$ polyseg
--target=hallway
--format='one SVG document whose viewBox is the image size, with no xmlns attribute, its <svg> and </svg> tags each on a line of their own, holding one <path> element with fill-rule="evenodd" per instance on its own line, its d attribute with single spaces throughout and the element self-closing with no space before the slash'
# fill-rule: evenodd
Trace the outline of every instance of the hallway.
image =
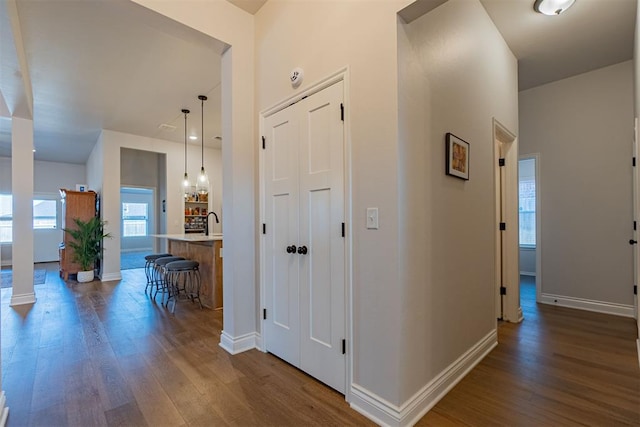
<svg viewBox="0 0 640 427">
<path fill-rule="evenodd" d="M 540 304 L 535 301 L 535 278 L 521 275 L 521 304 L 525 319 L 521 324 L 499 323 L 498 332 L 499 345 L 416 425 L 421 426 L 452 426 L 456 425 L 493 426 L 499 425 L 514 426 L 587 425 L 591 426 L 640 425 L 640 373 L 636 343 L 637 332 L 634 319 Z"/>
</svg>

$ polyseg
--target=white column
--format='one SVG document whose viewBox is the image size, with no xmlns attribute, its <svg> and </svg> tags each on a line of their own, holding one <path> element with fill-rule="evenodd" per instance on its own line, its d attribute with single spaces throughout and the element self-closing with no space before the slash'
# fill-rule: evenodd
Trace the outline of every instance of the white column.
<svg viewBox="0 0 640 427">
<path fill-rule="evenodd" d="M 223 278 L 223 328 L 220 345 L 230 353 L 235 354 L 259 346 L 259 335 L 256 330 L 258 309 L 256 305 L 257 291 L 255 269 L 257 261 L 255 226 L 256 217 L 255 206 L 256 195 L 255 174 L 255 145 L 252 138 L 253 130 L 250 120 L 252 113 L 250 109 L 246 111 L 241 109 L 241 105 L 251 106 L 253 85 L 238 78 L 238 74 L 232 71 L 252 68 L 252 54 L 242 53 L 235 55 L 235 46 L 226 51 L 222 56 L 222 105 L 223 147 L 222 151 L 223 165 L 223 213 L 222 217 L 224 237 Z"/>
<path fill-rule="evenodd" d="M 33 263 L 34 255 L 33 210 L 34 177 L 33 142 L 33 120 L 12 117 L 12 183 L 13 217 L 12 260 L 13 280 L 11 306 L 35 303 L 36 299 L 34 291 L 34 267 Z"/>
<path fill-rule="evenodd" d="M 0 393 L 0 426 L 3 427 L 5 426 L 8 417 L 9 409 L 6 405 L 6 397 L 3 389 Z M 2 380 L 1 369 L 0 372 L 0 391 L 2 388 Z M 1 250 L 0 253 L 0 266 L 2 257 L 1 256 Z M 1 356 L 0 358 L 0 367 L 1 365 Z M 1 95 L 0 99 L 2 99 Z M 1 339 L 0 342 L 1 344 Z M 1 328 L 0 331 L 1 332 Z"/>
</svg>

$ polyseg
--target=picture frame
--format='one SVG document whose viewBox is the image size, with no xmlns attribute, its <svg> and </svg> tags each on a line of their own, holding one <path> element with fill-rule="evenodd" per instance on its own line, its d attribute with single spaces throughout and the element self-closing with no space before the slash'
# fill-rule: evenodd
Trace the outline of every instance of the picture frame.
<svg viewBox="0 0 640 427">
<path fill-rule="evenodd" d="M 446 133 L 446 174 L 463 180 L 469 180 L 470 148 L 470 144 L 464 140 L 451 133 Z"/>
</svg>

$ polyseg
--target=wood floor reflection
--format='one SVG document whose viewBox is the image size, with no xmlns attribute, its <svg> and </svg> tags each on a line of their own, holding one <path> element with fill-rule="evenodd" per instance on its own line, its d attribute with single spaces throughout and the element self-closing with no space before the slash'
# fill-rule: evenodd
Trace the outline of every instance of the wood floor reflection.
<svg viewBox="0 0 640 427">
<path fill-rule="evenodd" d="M 9 308 L 10 289 L 2 289 L 2 381 L 10 409 L 8 426 L 99 426 L 103 425 L 136 426 L 168 426 L 197 425 L 210 426 L 241 425 L 290 426 L 311 425 L 373 425 L 358 413 L 350 409 L 343 396 L 273 356 L 254 350 L 232 356 L 219 347 L 222 317 L 220 311 L 202 310 L 188 302 L 179 303 L 174 316 L 144 295 L 144 270 L 124 270 L 122 282 L 65 283 L 57 277 L 57 263 L 49 266 L 46 284 L 36 287 L 37 304 L 16 309 Z"/>
<path fill-rule="evenodd" d="M 219 347 L 222 313 L 200 309 L 186 302 L 178 305 L 174 316 L 144 295 L 144 274 L 142 270 L 124 270 L 122 282 L 65 283 L 58 278 L 56 264 L 50 264 L 46 284 L 35 287 L 38 301 L 34 306 L 9 307 L 10 289 L 2 289 L 2 382 L 10 409 L 9 426 L 198 426 L 315 426 L 374 425 L 349 407 L 343 396 L 271 355 L 253 350 L 232 357 Z M 525 297 L 522 304 L 526 319 L 521 325 L 499 324 L 499 345 L 417 424 L 421 426 L 477 426 L 640 425 L 640 376 L 636 351 L 635 320 L 563 308 L 538 305 Z M 535 296 L 535 287 L 530 283 L 523 293 Z"/>
</svg>

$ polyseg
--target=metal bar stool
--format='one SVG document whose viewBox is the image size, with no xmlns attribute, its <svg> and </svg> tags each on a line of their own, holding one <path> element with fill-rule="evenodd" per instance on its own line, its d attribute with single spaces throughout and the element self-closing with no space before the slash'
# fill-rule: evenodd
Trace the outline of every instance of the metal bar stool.
<svg viewBox="0 0 640 427">
<path fill-rule="evenodd" d="M 153 270 L 153 282 L 152 286 L 155 286 L 156 290 L 153 296 L 154 300 L 159 292 L 162 292 L 162 297 L 161 304 L 164 304 L 165 294 L 168 294 L 169 289 L 167 283 L 166 269 L 166 265 L 171 262 L 176 261 L 184 260 L 184 257 L 170 256 L 168 257 L 163 257 L 159 258 L 154 261 Z"/>
<path fill-rule="evenodd" d="M 170 312 L 174 313 L 178 298 L 190 299 L 193 303 L 197 299 L 202 310 L 202 304 L 200 298 L 200 286 L 201 284 L 199 270 L 199 262 L 190 260 L 180 260 L 171 262 L 165 265 L 166 273 L 166 278 L 169 290 L 166 306 L 169 306 L 169 300 L 173 299 L 174 304 Z"/>
<path fill-rule="evenodd" d="M 156 259 L 163 257 L 167 257 L 172 256 L 172 254 L 166 253 L 158 253 L 154 254 L 150 254 L 145 256 L 145 273 L 147 282 L 145 289 L 145 295 L 149 288 L 153 289 L 153 266 Z"/>
</svg>

